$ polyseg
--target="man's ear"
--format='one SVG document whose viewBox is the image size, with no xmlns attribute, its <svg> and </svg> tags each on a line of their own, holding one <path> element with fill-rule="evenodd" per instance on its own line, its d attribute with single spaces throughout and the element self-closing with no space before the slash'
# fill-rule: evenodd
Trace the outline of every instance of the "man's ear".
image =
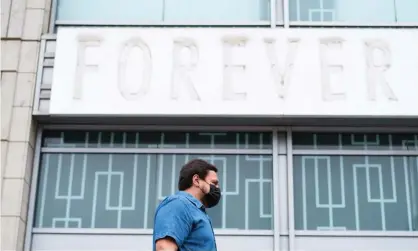
<svg viewBox="0 0 418 251">
<path fill-rule="evenodd" d="M 192 181 L 192 185 L 194 186 L 198 186 L 199 182 L 199 177 L 196 173 L 194 176 L 193 174 Z"/>
</svg>

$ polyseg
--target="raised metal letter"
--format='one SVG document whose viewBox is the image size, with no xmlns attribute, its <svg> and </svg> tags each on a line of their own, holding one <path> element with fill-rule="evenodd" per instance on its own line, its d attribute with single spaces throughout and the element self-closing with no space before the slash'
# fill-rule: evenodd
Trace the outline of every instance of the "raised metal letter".
<svg viewBox="0 0 418 251">
<path fill-rule="evenodd" d="M 381 85 L 381 86 L 386 97 L 390 100 L 397 101 L 397 98 L 385 78 L 384 74 L 391 66 L 391 53 L 389 47 L 387 43 L 381 40 L 365 40 L 365 49 L 367 69 L 367 80 L 368 98 L 372 101 L 376 100 L 376 93 L 377 85 Z M 382 62 L 379 63 L 374 56 L 375 52 L 379 52 L 379 50 L 382 54 Z"/>
<path fill-rule="evenodd" d="M 150 88 L 151 82 L 152 68 L 151 53 L 146 43 L 139 38 L 132 38 L 125 43 L 123 47 L 119 58 L 118 71 L 118 87 L 119 91 L 123 97 L 127 100 L 134 100 L 138 98 L 147 94 Z M 142 71 L 142 78 L 139 83 L 139 86 L 137 90 L 131 91 L 126 85 L 126 76 L 127 62 L 132 50 L 135 47 L 141 49 L 143 56 L 143 69 L 138 69 L 138 71 Z"/>
<path fill-rule="evenodd" d="M 176 100 L 179 98 L 180 86 L 185 85 L 192 100 L 200 100 L 199 94 L 196 89 L 190 76 L 195 70 L 197 66 L 199 56 L 197 47 L 194 41 L 187 39 L 178 39 L 174 41 L 173 62 L 172 84 L 171 89 L 171 98 Z M 183 49 L 189 50 L 190 54 L 191 54 L 189 60 L 184 60 L 188 62 L 184 62 L 181 57 L 181 53 Z"/>
<path fill-rule="evenodd" d="M 86 71 L 98 71 L 98 65 L 94 64 L 86 64 L 85 59 L 85 52 L 88 47 L 99 47 L 101 42 L 101 38 L 94 36 L 83 36 L 83 35 L 78 38 L 77 59 L 74 88 L 73 93 L 73 99 L 82 99 L 82 94 L 83 78 Z"/>
<path fill-rule="evenodd" d="M 246 69 L 246 63 L 235 64 L 232 55 L 232 50 L 237 47 L 245 47 L 247 40 L 245 37 L 226 37 L 223 41 L 224 72 L 223 73 L 223 98 L 226 100 L 246 100 L 247 92 L 238 92 L 234 91 L 233 87 L 232 78 L 234 73 L 244 74 Z"/>
<path fill-rule="evenodd" d="M 320 50 L 321 72 L 322 95 L 323 101 L 345 100 L 346 96 L 345 92 L 333 92 L 331 85 L 333 84 L 331 81 L 331 74 L 337 74 L 341 75 L 344 71 L 344 67 L 342 63 L 329 62 L 329 57 L 327 52 L 332 48 L 336 48 L 338 50 L 342 50 L 344 40 L 340 38 L 324 38 L 320 40 Z M 342 86 L 344 83 L 334 83 L 334 85 L 338 85 Z M 343 77 L 340 79 L 344 79 Z"/>
<path fill-rule="evenodd" d="M 264 40 L 266 47 L 267 56 L 271 65 L 271 75 L 272 73 L 274 83 L 276 87 L 277 95 L 283 100 L 286 96 L 288 87 L 290 86 L 291 75 L 295 60 L 298 46 L 300 39 L 288 39 L 288 52 L 286 55 L 285 63 L 285 67 L 284 71 L 280 68 L 278 61 L 278 57 L 275 46 L 276 40 L 273 38 L 267 38 Z"/>
</svg>

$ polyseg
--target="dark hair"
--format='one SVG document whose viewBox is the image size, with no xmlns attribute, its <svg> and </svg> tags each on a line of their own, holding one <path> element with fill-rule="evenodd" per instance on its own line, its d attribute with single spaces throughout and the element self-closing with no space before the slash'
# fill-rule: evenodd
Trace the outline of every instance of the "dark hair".
<svg viewBox="0 0 418 251">
<path fill-rule="evenodd" d="M 192 180 L 194 175 L 198 175 L 200 179 L 205 179 L 210 170 L 211 171 L 218 172 L 218 169 L 213 165 L 201 159 L 193 159 L 184 165 L 180 171 L 178 184 L 178 188 L 181 192 L 191 187 L 193 182 Z"/>
</svg>

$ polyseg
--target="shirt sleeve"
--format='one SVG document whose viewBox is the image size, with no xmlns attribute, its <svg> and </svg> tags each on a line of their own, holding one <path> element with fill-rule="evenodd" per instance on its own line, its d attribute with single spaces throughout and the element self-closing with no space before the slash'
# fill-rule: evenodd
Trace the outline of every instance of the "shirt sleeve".
<svg viewBox="0 0 418 251">
<path fill-rule="evenodd" d="M 170 237 L 175 240 L 176 243 L 179 248 L 181 247 L 184 241 L 188 236 L 192 228 L 192 217 L 191 217 L 186 203 L 180 199 L 175 199 L 160 207 L 156 213 L 154 227 L 154 241 L 168 237 Z"/>
</svg>

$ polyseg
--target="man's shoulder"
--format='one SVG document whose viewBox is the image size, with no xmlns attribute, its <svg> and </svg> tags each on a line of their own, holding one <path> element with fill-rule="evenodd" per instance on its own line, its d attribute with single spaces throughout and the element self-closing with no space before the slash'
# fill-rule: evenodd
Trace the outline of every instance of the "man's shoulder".
<svg viewBox="0 0 418 251">
<path fill-rule="evenodd" d="M 171 207 L 174 209 L 181 207 L 183 208 L 188 207 L 190 202 L 189 203 L 188 199 L 183 196 L 182 196 L 179 194 L 172 194 L 174 195 L 167 196 L 160 204 L 158 208 L 165 207 Z"/>
</svg>

